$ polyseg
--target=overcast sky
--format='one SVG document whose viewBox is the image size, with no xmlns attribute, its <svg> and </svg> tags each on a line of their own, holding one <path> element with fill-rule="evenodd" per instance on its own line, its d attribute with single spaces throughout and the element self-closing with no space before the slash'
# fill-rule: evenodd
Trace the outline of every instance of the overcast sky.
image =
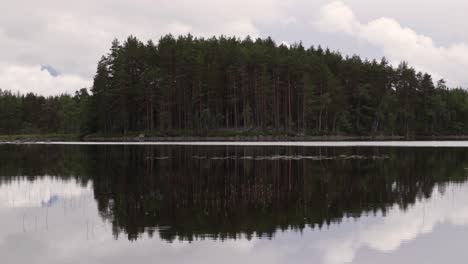
<svg viewBox="0 0 468 264">
<path fill-rule="evenodd" d="M 468 1 L 456 0 L 437 1 L 433 0 L 346 0 L 338 1 L 316 0 L 104 0 L 86 0 L 74 1 L 52 0 L 33 1 L 29 0 L 16 0 L 2 3 L 2 14 L 0 18 L 0 89 L 43 94 L 48 95 L 74 91 L 80 88 L 91 86 L 97 62 L 102 55 L 106 54 L 113 38 L 125 39 L 131 33 L 143 40 L 156 39 L 167 33 L 178 34 L 191 33 L 196 36 L 228 35 L 262 37 L 270 36 L 278 42 L 291 43 L 301 41 L 307 46 L 320 44 L 350 55 L 357 54 L 367 58 L 380 58 L 385 55 L 392 63 L 407 61 L 419 70 L 427 71 L 434 75 L 434 79 L 445 78 L 450 85 L 468 87 L 468 75 L 464 74 L 468 66 L 468 21 L 465 14 L 468 9 Z M 51 68 L 41 66 L 50 66 L 61 74 L 56 76 Z"/>
</svg>

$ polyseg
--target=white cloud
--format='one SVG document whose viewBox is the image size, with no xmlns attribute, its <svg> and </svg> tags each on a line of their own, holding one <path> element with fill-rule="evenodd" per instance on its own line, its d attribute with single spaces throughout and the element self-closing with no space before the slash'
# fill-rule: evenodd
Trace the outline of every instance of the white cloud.
<svg viewBox="0 0 468 264">
<path fill-rule="evenodd" d="M 65 74 L 54 77 L 47 70 L 41 70 L 41 65 L 33 66 L 27 66 L 5 65 L 0 65 L 0 89 L 5 90 L 9 90 L 15 93 L 18 92 L 24 94 L 30 92 L 45 95 L 55 95 L 67 93 L 72 94 L 81 88 L 86 88 L 91 86 L 91 81 L 76 75 Z"/>
<path fill-rule="evenodd" d="M 468 67 L 468 45 L 464 43 L 456 43 L 446 46 L 439 46 L 429 37 L 418 33 L 410 28 L 402 26 L 399 22 L 394 19 L 384 17 L 375 19 L 365 23 L 358 20 L 351 8 L 342 2 L 338 1 L 323 6 L 320 11 L 319 18 L 314 22 L 315 28 L 323 32 L 336 33 L 344 33 L 360 40 L 374 45 L 382 49 L 384 55 L 394 63 L 406 61 L 419 70 L 428 72 L 432 74 L 437 78 L 447 78 L 450 84 L 455 85 L 467 85 L 466 75 L 464 67 Z"/>
<path fill-rule="evenodd" d="M 463 30 L 468 24 L 465 19 L 466 1 L 457 0 L 437 1 L 424 1 L 384 0 L 378 1 L 358 0 L 346 1 L 353 9 L 340 2 L 333 2 L 322 8 L 315 27 L 323 31 L 341 32 L 357 41 L 345 41 L 337 34 L 329 34 L 313 30 L 304 22 L 311 19 L 310 12 L 318 9 L 329 0 L 228 0 L 224 1 L 214 0 L 160 0 L 156 1 L 148 0 L 104 0 L 100 1 L 86 0 L 75 2 L 55 0 L 32 1 L 28 0 L 18 0 L 2 3 L 2 15 L 0 19 L 0 64 L 9 67 L 36 67 L 40 65 L 49 65 L 60 70 L 64 75 L 77 77 L 91 82 L 97 63 L 101 56 L 107 53 L 113 38 L 123 39 L 132 34 L 145 41 L 151 38 L 156 40 L 164 34 L 171 33 L 175 35 L 190 33 L 196 36 L 230 35 L 260 37 L 271 36 L 278 41 L 293 43 L 302 40 L 305 45 L 322 45 L 345 52 L 374 57 L 384 55 L 395 61 L 406 60 L 421 69 L 436 73 L 456 83 L 464 84 L 468 82 L 460 65 L 467 66 L 468 56 L 467 50 L 468 34 Z M 428 6 L 425 11 L 415 14 L 414 10 L 422 5 Z M 444 23 L 434 20 L 436 16 L 444 17 Z M 456 7 L 449 10 L 450 17 L 443 8 L 449 6 Z M 378 15 L 397 19 L 374 19 Z M 413 30 L 403 27 L 398 21 L 410 26 Z M 429 43 L 424 40 L 424 36 L 431 36 Z M 17 87 L 22 80 L 14 80 Z M 53 91 L 63 91 L 58 86 Z M 21 90 L 30 89 L 22 85 Z"/>
<path fill-rule="evenodd" d="M 249 35 L 249 36 L 254 37 L 259 37 L 260 35 L 259 31 L 258 30 L 252 22 L 253 21 L 246 19 L 242 19 L 244 20 L 240 20 L 234 21 L 229 23 L 224 26 L 224 30 L 220 30 L 219 29 L 217 33 L 210 35 L 219 35 L 224 34 L 221 32 L 231 32 L 230 34 L 240 37 L 245 37 Z"/>
<path fill-rule="evenodd" d="M 294 17 L 290 16 L 292 17 L 289 17 L 282 19 L 279 21 L 282 25 L 286 26 L 293 25 L 298 23 L 298 20 Z"/>
<path fill-rule="evenodd" d="M 261 36 L 258 24 L 274 23 L 287 17 L 284 13 L 283 7 L 289 4 L 279 0 L 264 0 L 252 1 L 248 0 L 226 1 L 203 0 L 197 1 L 188 0 L 174 1 L 170 0 L 152 1 L 148 0 L 128 1 L 117 1 L 105 0 L 101 1 L 85 0 L 73 3 L 56 0 L 33 1 L 19 0 L 2 4 L 2 15 L 0 19 L 0 63 L 2 67 L 2 87 L 12 87 L 16 90 L 48 94 L 79 89 L 85 80 L 88 86 L 95 72 L 97 63 L 101 56 L 107 53 L 114 38 L 124 39 L 131 34 L 143 40 L 158 39 L 165 34 L 171 33 L 175 35 L 190 33 L 196 36 L 210 37 L 214 35 L 235 35 L 241 37 L 249 35 L 256 37 Z M 32 69 L 38 65 L 49 65 L 60 70 L 65 75 L 61 78 L 52 80 Z M 23 71 L 31 72 L 35 75 L 24 80 L 20 79 L 24 77 Z M 37 83 L 30 80 L 38 80 L 42 81 Z M 19 14 L 29 14 L 26 16 L 19 16 Z M 8 73 L 12 76 L 4 76 Z"/>
<path fill-rule="evenodd" d="M 348 6 L 341 2 L 333 2 L 324 6 L 323 6 L 319 15 L 319 19 L 315 23 L 317 28 L 321 30 L 335 32 L 343 32 L 351 34 L 360 26 L 358 21 L 357 21 L 353 12 Z"/>
<path fill-rule="evenodd" d="M 171 32 L 171 34 L 178 35 L 186 34 L 191 32 L 193 29 L 191 26 L 177 22 L 173 23 L 170 23 L 168 26 L 168 32 Z"/>
</svg>

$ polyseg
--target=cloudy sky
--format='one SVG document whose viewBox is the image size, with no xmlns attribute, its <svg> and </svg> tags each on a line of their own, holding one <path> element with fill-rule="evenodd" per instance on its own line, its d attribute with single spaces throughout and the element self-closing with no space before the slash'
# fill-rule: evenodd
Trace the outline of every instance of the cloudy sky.
<svg viewBox="0 0 468 264">
<path fill-rule="evenodd" d="M 191 33 L 197 36 L 228 35 L 262 37 L 270 36 L 278 42 L 293 43 L 301 40 L 305 45 L 321 45 L 340 50 L 345 54 L 357 54 L 369 58 L 380 58 L 385 55 L 395 65 L 404 59 L 419 70 L 430 72 L 436 78 L 445 78 L 450 85 L 468 87 L 468 77 L 465 73 L 468 63 L 468 21 L 465 13 L 468 8 L 468 2 L 460 0 L 437 1 L 433 0 L 344 0 L 338 1 L 316 0 L 144 0 L 83 0 L 79 1 L 45 0 L 41 1 L 17 0 L 3 3 L 0 19 L 0 89 L 24 92 L 33 92 L 48 95 L 74 91 L 91 85 L 97 62 L 107 51 L 113 38 L 123 39 L 132 34 L 144 40 L 157 39 L 166 33 L 179 34 Z"/>
</svg>

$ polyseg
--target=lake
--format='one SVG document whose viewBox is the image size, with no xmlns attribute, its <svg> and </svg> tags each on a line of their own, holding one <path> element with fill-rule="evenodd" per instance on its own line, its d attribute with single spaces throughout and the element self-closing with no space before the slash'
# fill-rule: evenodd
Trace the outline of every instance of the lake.
<svg viewBox="0 0 468 264">
<path fill-rule="evenodd" d="M 323 263 L 466 263 L 468 236 L 468 146 L 466 142 L 413 142 L 273 143 L 219 143 L 205 143 L 123 144 L 119 143 L 101 144 L 46 143 L 40 144 L 0 144 L 0 254 L 2 263 L 96 263 Z"/>
</svg>

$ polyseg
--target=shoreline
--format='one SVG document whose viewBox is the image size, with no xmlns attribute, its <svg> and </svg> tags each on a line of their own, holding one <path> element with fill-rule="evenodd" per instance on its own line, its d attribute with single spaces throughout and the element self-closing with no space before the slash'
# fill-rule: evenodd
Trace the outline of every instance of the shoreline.
<svg viewBox="0 0 468 264">
<path fill-rule="evenodd" d="M 361 136 L 209 136 L 205 137 L 201 136 L 169 136 L 161 137 L 163 136 L 151 137 L 153 136 L 145 137 L 138 136 L 122 137 L 101 137 L 91 136 L 89 137 L 85 137 L 85 142 L 309 142 L 332 141 L 391 141 L 404 140 L 404 137 L 394 136 L 383 137 Z M 468 141 L 468 136 L 466 138 Z"/>
<path fill-rule="evenodd" d="M 199 136 L 91 136 L 80 137 L 77 135 L 47 135 L 0 135 L 0 143 L 13 143 L 64 142 L 87 142 L 91 143 L 119 142 L 139 142 L 143 143 L 160 142 L 224 142 L 310 142 L 354 142 L 359 141 L 364 142 L 375 141 L 380 142 L 391 141 L 395 142 L 416 141 L 468 141 L 468 135 L 458 136 L 418 136 L 409 138 L 401 136 L 209 136 L 205 137 Z"/>
<path fill-rule="evenodd" d="M 119 136 L 115 137 L 109 136 L 92 136 L 84 137 L 84 142 L 333 142 L 362 141 L 450 141 L 455 140 L 464 141 L 468 141 L 468 135 L 450 136 L 418 136 L 414 137 L 394 136 L 275 136 L 264 136 L 261 135 L 257 136 Z"/>
</svg>

